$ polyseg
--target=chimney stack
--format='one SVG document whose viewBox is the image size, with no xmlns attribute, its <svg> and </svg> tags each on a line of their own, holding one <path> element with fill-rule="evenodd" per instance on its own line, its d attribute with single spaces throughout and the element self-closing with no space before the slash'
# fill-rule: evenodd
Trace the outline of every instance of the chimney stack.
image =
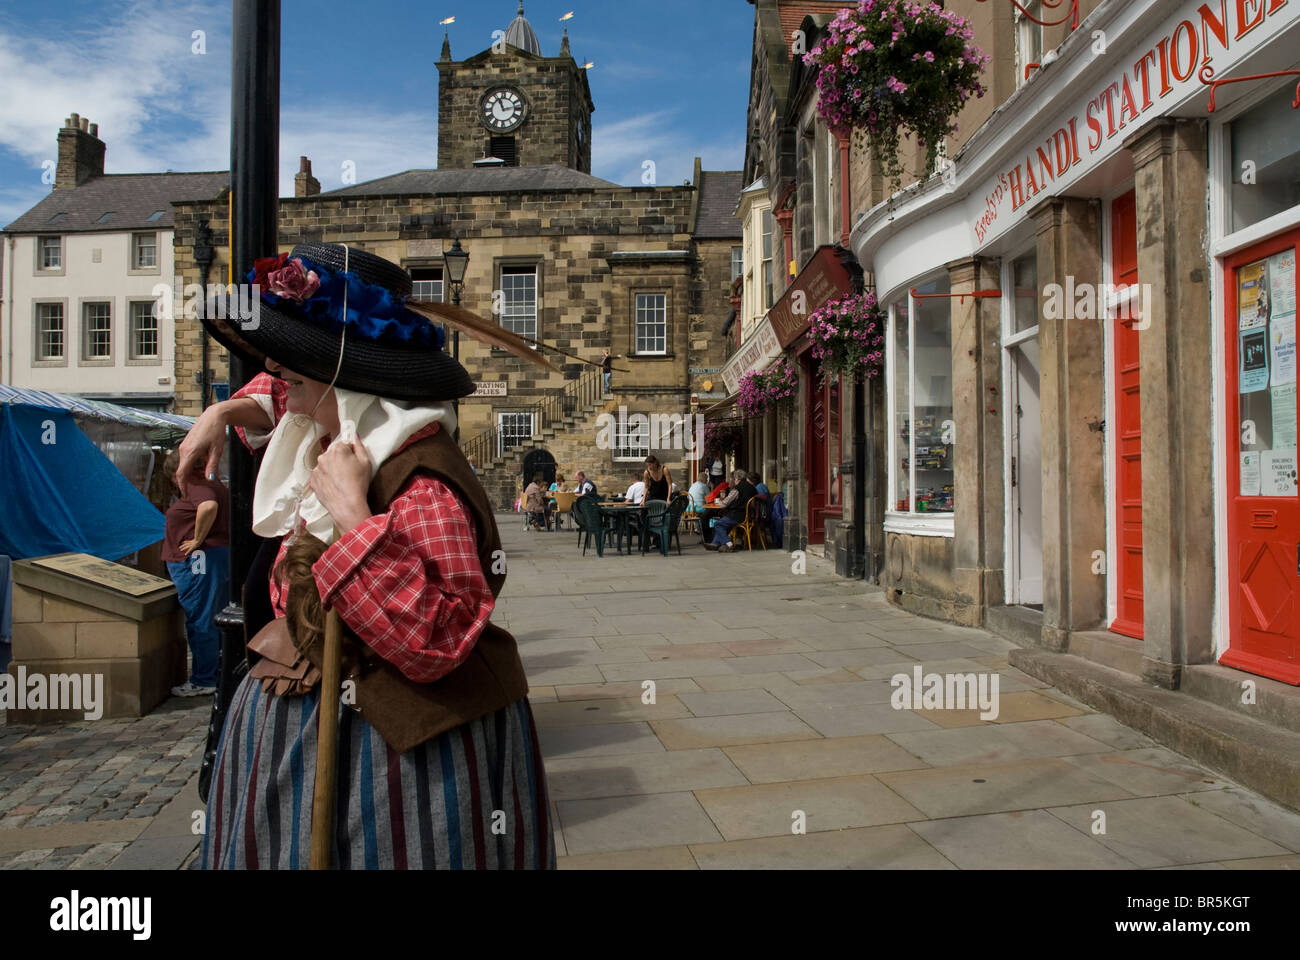
<svg viewBox="0 0 1300 960">
<path fill-rule="evenodd" d="M 55 190 L 74 188 L 95 177 L 104 176 L 105 143 L 98 138 L 98 124 L 90 124 L 88 119 L 74 113 L 65 121 L 65 125 L 58 133 L 58 160 L 54 186 Z"/>
<path fill-rule="evenodd" d="M 300 171 L 295 177 L 295 198 L 302 198 L 316 196 L 321 192 L 320 182 L 312 174 L 311 160 L 303 155 L 300 159 Z"/>
</svg>

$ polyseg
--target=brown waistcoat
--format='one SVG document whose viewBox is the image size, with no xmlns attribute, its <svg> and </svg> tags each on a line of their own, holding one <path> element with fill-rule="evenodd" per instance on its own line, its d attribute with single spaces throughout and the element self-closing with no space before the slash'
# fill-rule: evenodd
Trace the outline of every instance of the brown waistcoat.
<svg viewBox="0 0 1300 960">
<path fill-rule="evenodd" d="M 392 749 L 402 754 L 445 732 L 516 703 L 528 694 L 527 682 L 513 635 L 489 622 L 463 664 L 439 680 L 425 685 L 408 680 L 398 669 L 364 644 L 345 626 L 343 648 L 343 680 L 355 683 L 355 703 L 350 705 L 377 730 Z M 477 526 L 480 565 L 495 598 L 505 583 L 503 568 L 499 534 L 488 498 L 461 451 L 445 431 L 441 431 L 393 456 L 381 466 L 368 492 L 369 505 L 376 515 L 385 511 L 415 473 L 429 474 L 444 482 L 462 498 Z M 307 659 L 318 669 L 322 668 L 323 640 L 319 639 L 306 652 Z"/>
</svg>

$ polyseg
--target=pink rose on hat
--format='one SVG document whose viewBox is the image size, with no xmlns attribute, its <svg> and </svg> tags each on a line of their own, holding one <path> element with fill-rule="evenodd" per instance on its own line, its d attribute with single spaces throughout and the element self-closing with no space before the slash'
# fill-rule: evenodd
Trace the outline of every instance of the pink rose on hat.
<svg viewBox="0 0 1300 960">
<path fill-rule="evenodd" d="M 267 278 L 268 290 L 275 296 L 301 303 L 313 296 L 320 289 L 320 279 L 315 271 L 307 271 L 301 259 L 296 258 L 287 261 L 281 269 L 270 272 Z"/>
</svg>

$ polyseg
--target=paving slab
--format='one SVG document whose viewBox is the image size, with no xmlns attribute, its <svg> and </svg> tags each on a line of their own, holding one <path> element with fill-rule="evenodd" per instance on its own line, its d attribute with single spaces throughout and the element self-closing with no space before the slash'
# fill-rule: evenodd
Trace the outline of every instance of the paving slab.
<svg viewBox="0 0 1300 960">
<path fill-rule="evenodd" d="M 1059 869 L 1132 869 L 1133 863 L 1087 835 L 1071 828 L 1042 809 L 936 820 L 911 824 L 910 828 L 959 868 L 973 870 L 1004 869 L 1036 870 Z"/>
<path fill-rule="evenodd" d="M 764 689 L 752 690 L 707 692 L 680 695 L 678 698 L 696 717 L 719 716 L 788 711 L 789 707 Z"/>
<path fill-rule="evenodd" d="M 665 847 L 722 841 L 722 837 L 693 794 L 688 791 L 628 797 L 559 801 L 557 805 L 568 854 L 576 855 L 643 848 Z"/>
<path fill-rule="evenodd" d="M 1079 769 L 1058 758 L 1041 759 L 878 773 L 877 778 L 914 806 L 936 819 L 1064 805 L 1075 803 L 1109 801 L 1132 798 L 1132 794 L 1114 783 Z"/>
<path fill-rule="evenodd" d="M 587 757 L 548 760 L 546 765 L 550 795 L 556 801 L 675 792 L 716 787 L 748 785 L 747 779 L 724 752 L 717 748 L 696 749 L 591 758 Z"/>
<path fill-rule="evenodd" d="M 820 734 L 791 714 L 786 712 L 774 712 L 739 715 L 653 721 L 650 727 L 668 750 L 688 749 L 703 747 L 818 739 Z"/>
<path fill-rule="evenodd" d="M 562 701 L 579 700 L 641 698 L 644 691 L 642 684 L 635 681 L 620 681 L 616 682 L 569 685 L 560 685 L 554 688 L 553 699 Z M 669 678 L 655 681 L 656 696 L 671 695 L 693 692 L 700 692 L 701 688 L 695 681 L 689 678 Z M 530 700 L 534 698 L 530 690 Z"/>
<path fill-rule="evenodd" d="M 589 757 L 662 752 L 665 748 L 648 724 L 643 722 L 630 722 L 583 726 L 539 727 L 538 734 L 545 762 L 549 762 L 551 758 Z"/>
<path fill-rule="evenodd" d="M 1105 814 L 1105 833 L 1098 836 L 1096 840 L 1140 867 L 1155 867 L 1257 857 L 1282 856 L 1291 852 L 1177 796 L 1112 801 L 1089 805 L 1052 808 L 1049 812 L 1082 833 L 1090 833 L 1098 809 Z"/>
<path fill-rule="evenodd" d="M 1107 745 L 1048 720 L 1008 724 L 988 724 L 976 727 L 916 732 L 891 733 L 890 738 L 931 765 L 994 763 L 1027 758 L 1110 752 Z"/>
<path fill-rule="evenodd" d="M 557 862 L 558 870 L 698 870 L 699 868 L 688 846 L 679 846 L 645 850 L 631 850 L 561 857 Z"/>
<path fill-rule="evenodd" d="M 734 746 L 726 747 L 725 752 L 751 783 L 765 783 L 845 777 L 889 771 L 923 768 L 928 766 L 883 735 L 831 738 L 821 740 Z"/>
<path fill-rule="evenodd" d="M 1151 796 L 1221 790 L 1229 786 L 1229 781 L 1218 778 L 1203 768 L 1162 747 L 1150 747 L 1116 753 L 1091 754 L 1064 758 L 1072 765 L 1118 784 L 1137 796 Z"/>
<path fill-rule="evenodd" d="M 1199 792 L 1181 797 L 1190 804 L 1213 813 L 1241 827 L 1281 845 L 1294 852 L 1300 853 L 1300 816 L 1250 791 L 1235 785 L 1230 785 L 1222 790 Z"/>
<path fill-rule="evenodd" d="M 910 711 L 897 710 L 887 703 L 820 706 L 802 706 L 794 711 L 795 715 L 825 737 L 848 737 L 883 733 L 924 732 L 935 730 L 935 726 L 929 720 Z M 780 695 L 788 691 L 774 691 Z"/>
<path fill-rule="evenodd" d="M 644 704 L 640 698 L 600 699 L 585 701 L 566 701 L 533 705 L 533 714 L 539 728 L 579 725 L 594 725 L 687 717 L 693 714 L 675 695 L 657 695 L 655 704 Z"/>
<path fill-rule="evenodd" d="M 808 833 L 839 830 L 924 819 L 924 815 L 870 775 L 863 776 L 695 790 L 695 795 L 727 841 L 770 836 L 789 836 L 796 826 Z"/>
<path fill-rule="evenodd" d="M 948 870 L 956 868 L 931 846 L 904 825 L 889 825 L 825 833 L 757 839 L 709 845 L 691 845 L 691 851 L 701 869 L 853 870 L 886 869 Z"/>
</svg>

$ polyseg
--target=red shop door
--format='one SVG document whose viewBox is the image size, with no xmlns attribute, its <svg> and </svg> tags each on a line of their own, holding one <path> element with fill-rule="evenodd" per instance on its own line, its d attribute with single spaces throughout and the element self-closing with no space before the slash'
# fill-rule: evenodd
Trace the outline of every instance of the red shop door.
<svg viewBox="0 0 1300 960">
<path fill-rule="evenodd" d="M 1135 328 L 1136 320 L 1116 320 L 1113 331 L 1116 425 L 1115 429 L 1116 483 L 1115 497 L 1117 544 L 1114 573 L 1117 585 L 1117 616 L 1111 627 L 1112 631 L 1138 639 L 1143 638 L 1143 543 L 1141 410 L 1140 393 L 1140 334 Z M 1131 191 L 1112 202 L 1112 273 L 1116 286 L 1137 284 L 1137 243 L 1135 193 Z M 1131 318 L 1134 310 L 1120 311 Z"/>
<path fill-rule="evenodd" d="M 1225 329 L 1228 491 L 1229 648 L 1221 658 L 1223 664 L 1300 686 L 1300 617 L 1296 614 L 1300 577 L 1300 497 L 1297 493 L 1296 313 L 1296 254 L 1300 241 L 1300 230 L 1294 230 L 1225 260 Z"/>
<path fill-rule="evenodd" d="M 824 544 L 823 520 L 828 500 L 828 414 L 826 392 L 821 383 L 821 365 L 809 357 L 804 359 L 808 388 L 807 417 L 805 427 L 806 475 L 808 483 L 808 544 Z"/>
</svg>

